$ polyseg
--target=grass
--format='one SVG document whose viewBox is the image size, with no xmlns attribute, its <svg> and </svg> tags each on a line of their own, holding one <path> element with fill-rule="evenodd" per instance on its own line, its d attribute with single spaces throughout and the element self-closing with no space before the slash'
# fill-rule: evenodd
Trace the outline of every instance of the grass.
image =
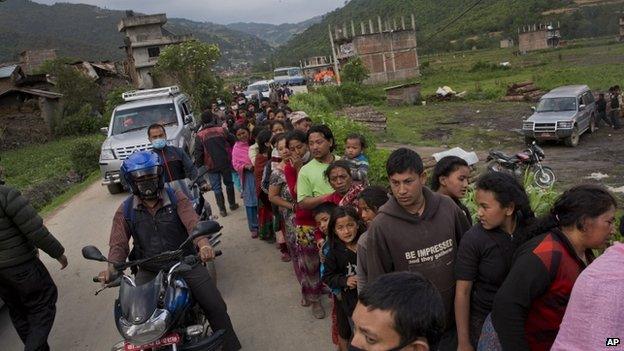
<svg viewBox="0 0 624 351">
<path fill-rule="evenodd" d="M 90 135 L 78 138 L 74 137 L 61 138 L 48 143 L 38 145 L 34 145 L 14 150 L 3 152 L 1 157 L 4 168 L 4 176 L 7 184 L 22 191 L 30 186 L 40 183 L 46 180 L 66 174 L 71 170 L 72 166 L 70 158 L 70 152 L 72 145 L 81 140 L 96 141 L 103 141 L 104 137 L 100 135 Z"/>
<path fill-rule="evenodd" d="M 51 213 L 66 202 L 75 196 L 83 191 L 89 186 L 100 179 L 100 174 L 98 170 L 90 175 L 81 182 L 76 184 L 71 187 L 65 192 L 56 197 L 39 211 L 41 216 L 45 216 Z"/>
</svg>

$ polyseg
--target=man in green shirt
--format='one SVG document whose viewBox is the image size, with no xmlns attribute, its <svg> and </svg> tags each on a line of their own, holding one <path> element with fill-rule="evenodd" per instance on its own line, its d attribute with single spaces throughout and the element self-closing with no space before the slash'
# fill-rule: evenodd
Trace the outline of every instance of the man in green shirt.
<svg viewBox="0 0 624 351">
<path fill-rule="evenodd" d="M 308 146 L 313 159 L 301 168 L 297 180 L 297 198 L 298 204 L 301 208 L 310 210 L 327 201 L 325 196 L 334 193 L 333 189 L 324 175 L 325 171 L 331 163 L 339 158 L 331 153 L 335 148 L 335 141 L 331 129 L 325 125 L 317 125 L 310 128 L 308 132 Z"/>
</svg>

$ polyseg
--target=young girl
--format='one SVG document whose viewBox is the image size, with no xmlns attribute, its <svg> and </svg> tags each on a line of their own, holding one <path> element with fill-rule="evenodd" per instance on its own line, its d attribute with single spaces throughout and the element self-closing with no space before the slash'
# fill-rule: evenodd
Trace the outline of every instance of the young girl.
<svg viewBox="0 0 624 351">
<path fill-rule="evenodd" d="M 254 168 L 249 157 L 249 140 L 250 136 L 249 129 L 244 125 L 237 128 L 235 133 L 238 140 L 235 144 L 232 151 L 232 163 L 233 167 L 238 174 L 241 181 L 242 195 L 246 210 L 248 225 L 252 238 L 258 238 L 258 200 L 256 194 L 256 186 L 254 174 Z"/>
<path fill-rule="evenodd" d="M 351 174 L 354 181 L 366 184 L 368 183 L 368 179 L 367 175 L 369 167 L 369 162 L 367 158 L 363 153 L 366 147 L 366 140 L 361 134 L 351 134 L 347 136 L 345 144 L 345 155 L 343 159 L 351 163 Z"/>
<path fill-rule="evenodd" d="M 340 290 L 340 294 L 336 296 L 337 308 L 336 313 L 339 336 L 345 340 L 351 340 L 353 333 L 351 326 L 351 316 L 357 302 L 357 280 L 355 271 L 357 263 L 357 241 L 365 229 L 355 209 L 351 207 L 338 207 L 333 212 L 328 225 L 328 239 L 329 251 L 325 259 L 322 277 L 323 282 L 333 290 Z"/>
<path fill-rule="evenodd" d="M 266 165 L 269 161 L 269 157 L 271 152 L 270 141 L 272 134 L 269 130 L 265 129 L 258 134 L 256 142 L 258 146 L 258 153 L 255 160 L 254 167 L 254 173 L 256 184 L 256 195 L 258 199 L 258 235 L 261 240 L 265 240 L 269 242 L 275 242 L 275 235 L 274 231 L 272 207 L 268 197 L 268 193 L 263 191 L 261 187 Z"/>
<path fill-rule="evenodd" d="M 363 190 L 358 196 L 358 211 L 362 220 L 366 226 L 368 228 L 377 214 L 380 207 L 384 205 L 388 199 L 388 191 L 382 187 L 378 186 L 372 186 Z M 366 262 L 366 255 L 367 247 L 366 243 L 368 235 L 368 232 L 364 232 L 360 237 L 357 244 L 357 263 L 356 274 L 358 282 L 357 287 L 359 293 L 368 282 Z"/>
<path fill-rule="evenodd" d="M 525 240 L 529 227 L 534 221 L 534 216 L 527 196 L 523 188 L 511 175 L 495 172 L 490 172 L 480 177 L 476 184 L 476 197 L 479 221 L 463 236 L 459 246 L 455 269 L 456 280 L 455 311 L 458 336 L 459 350 L 473 350 L 477 345 L 483 323 L 491 310 L 495 294 L 505 279 L 511 266 L 514 252 L 520 243 Z"/>
<path fill-rule="evenodd" d="M 470 224 L 472 225 L 472 216 L 469 210 L 460 200 L 465 196 L 469 183 L 470 169 L 467 162 L 462 158 L 455 156 L 446 156 L 437 163 L 432 174 L 431 189 L 436 192 L 450 197 L 462 210 L 465 214 Z"/>
</svg>

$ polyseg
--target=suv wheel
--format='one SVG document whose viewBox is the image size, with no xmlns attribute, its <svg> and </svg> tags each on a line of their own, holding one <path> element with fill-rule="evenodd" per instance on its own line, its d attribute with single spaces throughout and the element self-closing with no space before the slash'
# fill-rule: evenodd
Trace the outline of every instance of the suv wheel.
<svg viewBox="0 0 624 351">
<path fill-rule="evenodd" d="M 590 118 L 589 133 L 593 133 L 597 130 L 596 123 L 594 115 L 593 114 Z"/>
<path fill-rule="evenodd" d="M 118 183 L 113 183 L 115 184 L 111 184 L 107 185 L 108 190 L 110 194 L 118 194 L 123 192 L 124 190 L 122 184 Z"/>
<path fill-rule="evenodd" d="M 580 136 L 577 125 L 576 127 L 575 125 L 572 132 L 572 135 L 566 138 L 565 139 L 565 145 L 571 147 L 575 147 L 578 145 L 580 137 Z"/>
</svg>

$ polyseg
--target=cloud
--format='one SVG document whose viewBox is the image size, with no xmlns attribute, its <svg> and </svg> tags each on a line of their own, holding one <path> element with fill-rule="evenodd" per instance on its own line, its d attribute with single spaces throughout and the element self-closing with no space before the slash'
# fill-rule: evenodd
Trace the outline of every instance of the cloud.
<svg viewBox="0 0 624 351">
<path fill-rule="evenodd" d="M 50 4 L 58 2 L 83 3 L 109 9 L 122 10 L 131 9 L 137 12 L 148 13 L 166 13 L 169 18 L 178 17 L 198 21 L 207 21 L 224 24 L 235 22 L 257 22 L 278 24 L 299 22 L 326 13 L 344 5 L 344 0 L 213 0 L 77 0 L 35 0 L 39 3 Z"/>
</svg>

